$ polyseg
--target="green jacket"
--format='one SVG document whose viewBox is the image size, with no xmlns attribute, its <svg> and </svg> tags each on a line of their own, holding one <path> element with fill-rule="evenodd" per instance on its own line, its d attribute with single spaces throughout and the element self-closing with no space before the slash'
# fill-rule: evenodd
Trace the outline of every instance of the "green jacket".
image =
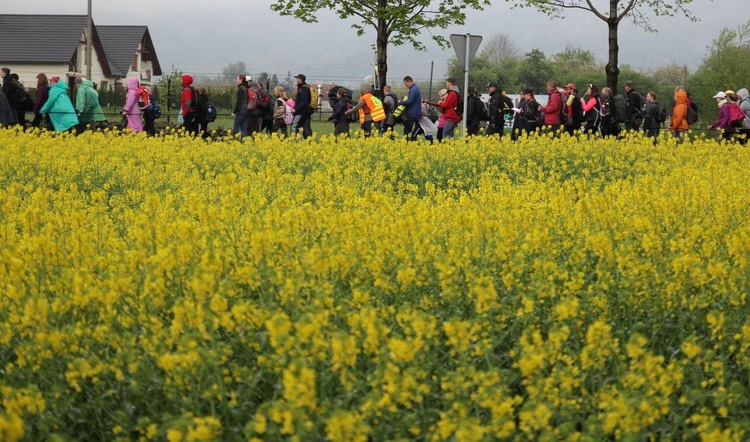
<svg viewBox="0 0 750 442">
<path fill-rule="evenodd" d="M 82 81 L 77 91 L 75 108 L 80 122 L 85 123 L 100 121 L 106 121 L 106 118 L 100 106 L 98 93 L 92 87 L 94 81 L 86 79 Z"/>
<path fill-rule="evenodd" d="M 48 99 L 42 108 L 39 112 L 41 114 L 48 114 L 56 132 L 63 132 L 77 125 L 78 121 L 75 110 L 70 99 L 67 94 L 68 88 L 67 84 L 62 81 L 59 81 L 50 88 Z"/>
</svg>

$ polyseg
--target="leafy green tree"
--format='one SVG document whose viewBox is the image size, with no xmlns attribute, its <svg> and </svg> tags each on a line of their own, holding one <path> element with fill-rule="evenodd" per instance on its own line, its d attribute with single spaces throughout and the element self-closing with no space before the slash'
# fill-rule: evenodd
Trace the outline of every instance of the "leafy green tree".
<svg viewBox="0 0 750 442">
<path fill-rule="evenodd" d="M 534 49 L 526 54 L 520 68 L 522 73 L 519 78 L 520 82 L 526 87 L 530 87 L 538 94 L 547 92 L 547 81 L 553 77 L 553 64 L 547 59 L 545 54 L 540 49 Z"/>
<path fill-rule="evenodd" d="M 439 28 L 444 29 L 449 26 L 465 24 L 465 10 L 470 9 L 481 9 L 490 4 L 489 0 L 350 0 L 342 2 L 338 0 L 277 0 L 271 6 L 272 10 L 278 12 L 283 16 L 291 16 L 308 23 L 314 23 L 318 21 L 316 14 L 321 10 L 331 10 L 341 19 L 357 18 L 359 22 L 352 25 L 359 36 L 364 35 L 366 27 L 376 31 L 376 54 L 378 75 L 381 88 L 387 83 L 387 51 L 389 43 L 397 46 L 409 43 L 417 50 L 425 50 L 425 45 L 420 37 L 422 30 Z M 448 41 L 440 35 L 431 35 L 440 47 L 447 47 Z"/>
<path fill-rule="evenodd" d="M 652 33 L 657 31 L 648 24 L 650 15 L 661 16 L 672 16 L 680 14 L 696 22 L 697 18 L 686 8 L 695 0 L 610 0 L 603 6 L 596 7 L 594 0 L 505 0 L 514 3 L 514 7 L 534 7 L 551 17 L 557 18 L 565 9 L 570 9 L 587 11 L 606 23 L 608 28 L 608 61 L 605 67 L 607 79 L 607 84 L 613 91 L 617 91 L 618 81 L 620 72 L 619 63 L 619 25 L 624 19 L 629 18 L 637 25 Z"/>
<path fill-rule="evenodd" d="M 247 68 L 245 62 L 241 61 L 236 61 L 231 63 L 230 63 L 222 69 L 222 78 L 226 80 L 234 80 L 237 75 L 247 74 Z"/>
<path fill-rule="evenodd" d="M 708 53 L 696 72 L 689 80 L 687 86 L 692 100 L 697 102 L 701 109 L 715 109 L 714 102 L 711 98 L 717 91 L 731 89 L 736 91 L 743 87 L 747 87 L 747 74 L 750 70 L 750 21 L 735 29 L 723 29 L 708 49 Z"/>
<path fill-rule="evenodd" d="M 500 65 L 494 62 L 490 58 L 490 54 L 486 52 L 481 52 L 471 61 L 469 73 L 469 86 L 473 86 L 481 92 L 486 90 L 487 85 L 491 82 L 495 82 L 499 81 L 499 73 L 502 72 Z M 463 70 L 457 58 L 454 56 L 449 58 L 448 63 L 448 75 L 457 79 L 459 89 L 463 90 L 464 74 Z"/>
</svg>

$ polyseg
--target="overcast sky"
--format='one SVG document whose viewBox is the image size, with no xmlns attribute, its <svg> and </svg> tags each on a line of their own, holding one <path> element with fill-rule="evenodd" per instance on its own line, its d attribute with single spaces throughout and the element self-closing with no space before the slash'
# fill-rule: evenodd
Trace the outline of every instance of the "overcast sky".
<svg viewBox="0 0 750 442">
<path fill-rule="evenodd" d="M 320 24 L 306 24 L 289 17 L 282 17 L 270 10 L 271 0 L 212 0 L 208 2 L 179 0 L 93 0 L 94 22 L 101 25 L 123 24 L 148 25 L 163 71 L 168 72 L 174 69 L 199 75 L 217 75 L 230 62 L 245 61 L 250 75 L 264 71 L 285 77 L 287 72 L 308 74 L 308 80 L 356 84 L 373 71 L 374 62 L 374 31 L 358 38 L 350 23 L 339 20 L 330 10 L 319 13 Z M 685 65 L 692 71 L 699 66 L 711 43 L 723 28 L 736 28 L 748 21 L 748 0 L 696 0 L 689 9 L 702 20 L 694 23 L 683 17 L 653 18 L 652 25 L 660 31 L 653 35 L 627 22 L 619 27 L 620 63 L 640 68 L 651 68 L 670 63 Z M 571 10 L 559 18 L 551 19 L 533 9 L 512 9 L 507 1 L 494 0 L 484 11 L 467 11 L 466 26 L 430 31 L 447 37 L 452 33 L 481 35 L 486 40 L 498 32 L 511 36 L 522 54 L 536 48 L 551 56 L 571 44 L 591 51 L 603 62 L 607 57 L 607 25 L 588 12 Z M 435 79 L 445 78 L 447 58 L 454 55 L 453 49 L 441 50 L 425 33 L 424 38 L 428 51 L 420 52 L 408 47 L 389 47 L 389 82 L 396 82 L 408 74 L 419 80 L 429 80 L 433 61 Z M 36 14 L 86 14 L 87 0 L 32 0 L 25 2 L 4 2 L 1 13 Z M 594 0 L 596 4 L 605 4 L 609 0 Z"/>
</svg>

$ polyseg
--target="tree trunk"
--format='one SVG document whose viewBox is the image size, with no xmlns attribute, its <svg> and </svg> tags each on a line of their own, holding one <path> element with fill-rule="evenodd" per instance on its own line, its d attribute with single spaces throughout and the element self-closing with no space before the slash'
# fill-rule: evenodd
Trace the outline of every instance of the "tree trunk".
<svg viewBox="0 0 750 442">
<path fill-rule="evenodd" d="M 389 34 L 386 21 L 382 18 L 378 18 L 377 39 L 376 43 L 377 55 L 377 70 L 380 90 L 382 91 L 387 82 L 387 73 L 388 69 L 387 64 L 387 50 Z M 378 8 L 385 9 L 387 0 L 378 0 Z"/>
<path fill-rule="evenodd" d="M 619 22 L 615 13 L 607 20 L 608 26 L 608 38 L 609 48 L 608 53 L 609 55 L 607 64 L 605 69 L 607 80 L 607 85 L 612 91 L 613 95 L 617 94 L 618 79 L 620 70 L 618 65 L 619 61 L 618 28 Z"/>
</svg>

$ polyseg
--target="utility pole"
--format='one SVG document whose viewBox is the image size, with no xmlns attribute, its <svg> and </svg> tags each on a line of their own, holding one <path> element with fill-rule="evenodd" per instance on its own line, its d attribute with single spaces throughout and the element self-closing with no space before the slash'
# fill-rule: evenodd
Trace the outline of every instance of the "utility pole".
<svg viewBox="0 0 750 442">
<path fill-rule="evenodd" d="M 92 8 L 92 0 L 88 0 L 88 12 L 87 16 L 86 39 L 86 78 L 91 80 L 92 76 L 92 47 L 93 31 Z"/>
</svg>

